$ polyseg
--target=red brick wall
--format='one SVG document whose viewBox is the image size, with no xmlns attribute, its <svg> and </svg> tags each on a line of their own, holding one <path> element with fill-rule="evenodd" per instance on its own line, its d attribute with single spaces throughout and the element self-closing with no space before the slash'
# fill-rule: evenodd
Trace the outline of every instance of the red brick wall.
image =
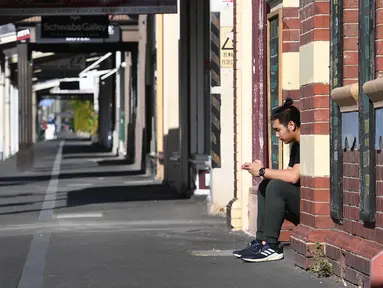
<svg viewBox="0 0 383 288">
<path fill-rule="evenodd" d="M 343 224 L 335 224 L 329 216 L 330 183 L 327 177 L 313 177 L 302 175 L 301 180 L 301 224 L 293 230 L 291 237 L 291 247 L 294 252 L 295 262 L 300 267 L 308 268 L 312 261 L 312 254 L 310 250 L 316 241 L 324 244 L 326 255 L 333 264 L 334 273 L 352 283 L 364 287 L 367 282 L 370 271 L 370 260 L 381 251 L 383 251 L 383 229 L 383 154 L 377 155 L 377 203 L 376 227 L 367 227 L 359 219 L 359 151 L 348 151 L 344 153 L 343 173 Z M 301 131 L 302 136 L 307 135 L 327 135 L 329 131 L 329 86 L 322 83 L 310 83 L 300 87 Z M 329 5 L 330 1 L 316 2 L 312 0 L 300 0 L 300 46 L 316 41 L 329 41 Z M 343 13 L 344 27 L 344 70 L 343 85 L 358 83 L 358 5 L 360 1 L 356 0 L 345 0 Z M 377 29 L 377 75 L 383 75 L 383 31 L 383 0 L 376 1 L 378 22 Z"/>
<path fill-rule="evenodd" d="M 300 91 L 300 100 L 301 120 L 302 124 L 301 129 L 301 134 L 308 135 L 312 134 L 321 135 L 325 135 L 329 133 L 329 85 L 321 83 L 311 83 L 307 85 L 301 86 Z"/>
<path fill-rule="evenodd" d="M 349 0 L 343 2 L 344 7 L 343 16 L 344 25 L 343 29 L 344 33 L 343 43 L 344 47 L 344 56 L 343 81 L 343 85 L 347 85 L 359 82 L 358 81 L 358 0 Z"/>
<path fill-rule="evenodd" d="M 377 203 L 376 227 L 366 227 L 359 217 L 359 204 L 360 200 L 359 183 L 359 151 L 348 151 L 343 153 L 343 225 L 336 224 L 335 229 L 331 231 L 326 239 L 326 255 L 330 260 L 333 265 L 334 273 L 339 276 L 355 285 L 366 287 L 370 273 L 370 260 L 383 249 L 383 227 L 383 177 L 382 172 L 383 159 L 381 154 L 377 154 L 376 162 L 377 192 L 376 205 Z M 358 82 L 358 53 L 357 49 L 358 37 L 358 0 L 348 0 L 343 2 L 344 8 L 344 85 L 352 84 Z M 380 55 L 383 55 L 383 46 L 380 39 L 383 39 L 383 33 L 382 26 L 377 25 L 377 41 L 376 76 L 380 75 L 383 69 L 383 62 Z M 382 11 L 378 9 L 383 7 L 383 1 L 376 1 L 377 9 L 377 21 L 383 23 L 383 16 Z"/>
<path fill-rule="evenodd" d="M 328 2 L 316 2 L 312 0 L 300 0 L 300 18 L 301 22 L 300 29 L 300 46 L 310 43 L 314 41 L 328 41 L 330 33 L 329 28 L 329 18 L 330 8 Z"/>
<path fill-rule="evenodd" d="M 383 23 L 383 1 L 376 1 L 376 19 L 377 23 L 376 30 L 376 52 L 377 56 L 376 61 L 376 77 L 382 77 L 383 75 Z"/>
<path fill-rule="evenodd" d="M 337 225 L 336 228 L 344 231 L 350 233 L 357 234 L 357 221 L 359 221 L 359 199 L 360 201 L 359 192 L 359 151 L 348 151 L 343 153 L 343 216 L 343 225 Z"/>
<path fill-rule="evenodd" d="M 362 221 L 360 221 L 359 214 L 359 203 L 360 199 L 359 194 L 359 151 L 349 151 L 344 152 L 343 177 L 343 225 L 336 224 L 336 229 L 343 231 L 352 235 L 358 236 L 362 238 L 383 244 L 383 185 L 383 158 L 382 154 L 377 154 L 376 160 L 377 160 L 376 174 L 377 180 L 377 200 L 376 229 L 365 227 Z"/>
<path fill-rule="evenodd" d="M 382 163 L 380 154 L 377 155 L 377 163 L 376 174 L 378 183 L 377 190 L 377 229 L 369 228 L 365 227 L 359 217 L 359 151 L 348 151 L 344 152 L 343 169 L 343 225 L 336 225 L 336 229 L 369 240 L 383 244 L 383 230 L 379 230 L 383 227 L 383 218 L 379 212 L 383 212 L 383 209 L 379 195 L 383 196 L 383 191 L 379 190 L 382 181 L 381 172 L 381 167 Z M 344 85 L 352 84 L 358 82 L 358 13 L 358 1 L 354 0 L 344 1 Z M 379 38 L 383 38 L 382 24 L 377 26 L 377 70 L 379 71 L 383 69 L 379 64 L 380 60 L 379 54 L 383 54 L 381 42 Z M 383 22 L 383 10 L 379 9 L 379 4 L 383 9 L 383 1 L 377 1 L 377 21 Z"/>
<path fill-rule="evenodd" d="M 283 53 L 292 52 L 299 52 L 300 38 L 300 28 L 299 7 L 285 7 L 282 11 L 282 20 L 283 24 L 282 41 L 283 45 L 282 50 Z"/>
</svg>

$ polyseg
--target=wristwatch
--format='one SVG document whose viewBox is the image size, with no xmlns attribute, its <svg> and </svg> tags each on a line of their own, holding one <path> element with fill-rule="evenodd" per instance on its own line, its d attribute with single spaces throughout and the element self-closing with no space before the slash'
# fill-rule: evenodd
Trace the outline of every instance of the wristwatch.
<svg viewBox="0 0 383 288">
<path fill-rule="evenodd" d="M 265 173 L 265 168 L 261 168 L 260 170 L 259 168 L 259 175 L 260 177 L 264 177 Z"/>
</svg>

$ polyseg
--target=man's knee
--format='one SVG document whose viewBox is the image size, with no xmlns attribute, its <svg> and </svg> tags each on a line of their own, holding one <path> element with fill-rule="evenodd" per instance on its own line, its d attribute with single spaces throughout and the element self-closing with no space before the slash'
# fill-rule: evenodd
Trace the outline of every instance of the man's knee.
<svg viewBox="0 0 383 288">
<path fill-rule="evenodd" d="M 285 189 L 288 184 L 287 182 L 277 179 L 272 179 L 268 184 L 266 188 L 266 193 L 267 195 L 274 194 L 282 195 L 280 193 Z"/>
<path fill-rule="evenodd" d="M 258 189 L 258 193 L 260 193 L 264 195 L 265 195 L 266 190 L 268 185 L 270 181 L 269 179 L 264 179 L 264 181 L 263 179 L 259 185 Z"/>
</svg>

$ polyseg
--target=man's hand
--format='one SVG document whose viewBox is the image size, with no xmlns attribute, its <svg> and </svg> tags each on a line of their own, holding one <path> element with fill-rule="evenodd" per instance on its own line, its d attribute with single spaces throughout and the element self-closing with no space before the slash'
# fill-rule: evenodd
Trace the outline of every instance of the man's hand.
<svg viewBox="0 0 383 288">
<path fill-rule="evenodd" d="M 242 169 L 245 170 L 246 170 L 255 177 L 259 177 L 259 170 L 264 167 L 263 163 L 259 160 L 257 160 L 253 163 L 246 163 L 242 165 Z"/>
</svg>

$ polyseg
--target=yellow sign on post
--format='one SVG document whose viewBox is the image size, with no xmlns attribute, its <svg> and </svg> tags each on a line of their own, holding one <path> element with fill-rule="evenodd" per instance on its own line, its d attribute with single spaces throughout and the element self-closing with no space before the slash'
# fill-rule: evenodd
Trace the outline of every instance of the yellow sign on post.
<svg viewBox="0 0 383 288">
<path fill-rule="evenodd" d="M 232 26 L 224 26 L 226 27 L 221 27 L 220 31 L 221 53 L 221 68 L 233 68 L 233 54 L 234 56 L 233 46 L 234 30 Z"/>
</svg>

